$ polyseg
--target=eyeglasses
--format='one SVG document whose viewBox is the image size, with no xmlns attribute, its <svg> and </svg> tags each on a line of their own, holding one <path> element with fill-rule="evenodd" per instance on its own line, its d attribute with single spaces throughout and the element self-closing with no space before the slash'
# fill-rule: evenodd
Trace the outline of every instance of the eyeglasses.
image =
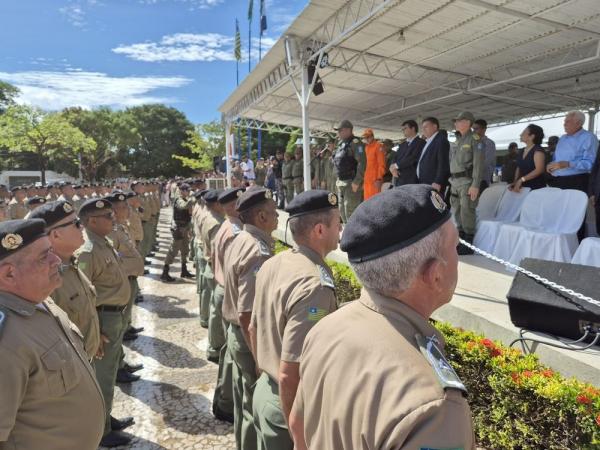
<svg viewBox="0 0 600 450">
<path fill-rule="evenodd" d="M 55 227 L 51 228 L 51 230 L 57 229 L 70 226 L 73 225 L 78 229 L 80 229 L 82 226 L 81 220 L 78 218 L 76 218 L 72 221 L 68 222 L 64 224 L 59 225 Z"/>
</svg>

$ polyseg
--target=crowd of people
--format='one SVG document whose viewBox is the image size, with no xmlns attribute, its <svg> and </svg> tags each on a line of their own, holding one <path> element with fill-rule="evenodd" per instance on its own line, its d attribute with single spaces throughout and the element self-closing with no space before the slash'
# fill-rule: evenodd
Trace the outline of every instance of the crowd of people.
<svg viewBox="0 0 600 450">
<path fill-rule="evenodd" d="M 44 187 L 14 187 L 0 229 L 0 377 L 3 382 L 0 410 L 0 448 L 83 450 L 129 444 L 131 436 L 123 432 L 135 419 L 111 416 L 115 382 L 134 383 L 142 366 L 127 364 L 122 343 L 144 330 L 130 323 L 133 304 L 143 300 L 137 282 L 154 247 L 161 205 L 172 205 L 171 241 L 160 279 L 172 283 L 171 265 L 180 257 L 182 278 L 196 278 L 200 326 L 208 329 L 207 359 L 219 365 L 212 407 L 215 418 L 232 422 L 238 449 L 435 448 L 475 448 L 473 426 L 463 384 L 444 357 L 444 342 L 428 321 L 432 313 L 451 299 L 456 285 L 460 236 L 472 239 L 478 197 L 493 180 L 492 141 L 485 136 L 486 122 L 465 111 L 455 118 L 457 137 L 451 144 L 435 117 L 425 118 L 420 125 L 410 119 L 402 124 L 406 139 L 394 153 L 389 141 L 378 143 L 372 130 L 365 130 L 362 141 L 354 136 L 351 122 L 343 121 L 337 129 L 339 140 L 313 152 L 311 190 L 303 192 L 301 149 L 296 149 L 296 159 L 279 151 L 269 164 L 277 184 L 273 187 L 259 185 L 263 162 L 245 161 L 240 185 L 224 189 L 208 189 L 204 179 L 186 179 L 115 182 L 89 186 L 66 183 Z M 580 112 L 569 113 L 565 119 L 565 135 L 558 139 L 552 157 L 542 148 L 543 130 L 532 123 L 520 135 L 525 147 L 517 152 L 511 189 L 549 185 L 584 190 L 597 197 L 600 186 L 596 136 L 584 130 Z M 336 247 L 340 244 L 364 289 L 359 300 L 338 310 L 333 274 L 324 257 Z M 286 209 L 295 246 L 275 255 L 272 233 L 278 226 L 278 205 Z M 195 274 L 187 265 L 193 259 Z"/>
</svg>

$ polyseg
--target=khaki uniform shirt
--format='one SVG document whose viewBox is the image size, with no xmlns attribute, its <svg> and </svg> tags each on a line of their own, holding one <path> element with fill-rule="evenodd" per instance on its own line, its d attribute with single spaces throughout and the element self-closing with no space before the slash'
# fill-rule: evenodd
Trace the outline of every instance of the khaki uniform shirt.
<svg viewBox="0 0 600 450">
<path fill-rule="evenodd" d="M 96 293 L 95 289 L 89 280 L 82 271 L 78 268 L 78 262 L 75 258 L 71 258 L 69 264 L 64 267 L 62 274 L 63 284 L 52 293 L 51 297 L 54 301 L 62 310 L 66 312 L 69 318 L 79 329 L 83 335 L 85 351 L 90 359 L 95 356 L 100 344 L 100 331 L 98 318 L 96 310 Z"/>
<path fill-rule="evenodd" d="M 200 235 L 199 239 L 202 241 L 203 257 L 208 263 L 211 263 L 212 241 L 224 220 L 223 217 L 207 209 L 206 215 L 200 227 Z M 211 269 L 213 268 L 211 264 Z"/>
<path fill-rule="evenodd" d="M 27 207 L 22 203 L 17 202 L 14 198 L 9 203 L 8 207 L 9 209 L 9 215 L 12 220 L 18 219 L 22 219 L 26 216 L 29 211 Z"/>
<path fill-rule="evenodd" d="M 152 215 L 149 203 L 147 197 L 146 197 L 142 195 L 138 198 L 140 198 L 141 204 L 141 211 L 140 209 L 141 218 L 142 222 L 146 222 L 150 220 Z"/>
<path fill-rule="evenodd" d="M 241 233 L 243 226 L 240 220 L 236 218 L 228 217 L 221 225 L 214 238 L 212 243 L 211 258 L 211 264 L 216 282 L 223 288 L 225 280 L 224 271 L 224 258 L 225 252 L 235 237 Z"/>
<path fill-rule="evenodd" d="M 117 253 L 109 240 L 94 234 L 90 230 L 85 230 L 85 244 L 75 253 L 79 260 L 79 267 L 89 279 L 96 289 L 97 295 L 97 306 L 105 305 L 118 306 L 123 306 L 128 303 L 130 294 L 130 287 L 127 276 L 122 266 Z"/>
<path fill-rule="evenodd" d="M 129 278 L 131 276 L 135 277 L 144 275 L 144 260 L 138 251 L 135 243 L 131 238 L 129 233 L 125 225 L 117 223 L 114 230 L 107 236 L 112 242 L 114 248 L 117 252 L 123 269 L 125 273 Z"/>
<path fill-rule="evenodd" d="M 300 246 L 288 251 L 280 253 L 264 263 L 256 277 L 256 292 L 251 322 L 257 334 L 257 355 L 258 367 L 269 375 L 273 380 L 278 381 L 280 361 L 292 362 L 296 363 L 300 362 L 302 349 L 306 335 L 319 320 L 337 309 L 333 274 L 321 256 L 308 247 Z"/>
<path fill-rule="evenodd" d="M 241 232 L 226 250 L 224 259 L 225 275 L 224 295 L 222 311 L 225 320 L 239 326 L 238 314 L 252 311 L 254 301 L 256 274 L 264 262 L 272 256 L 274 242 L 271 236 L 254 226 L 246 224 Z"/>
<path fill-rule="evenodd" d="M 200 203 L 196 203 L 193 209 L 192 216 L 192 228 L 194 236 L 194 245 L 202 250 L 204 250 L 203 244 L 201 238 L 201 229 L 204 219 L 208 213 L 208 211 L 205 206 Z"/>
<path fill-rule="evenodd" d="M 466 134 L 458 138 L 450 147 L 450 170 L 451 174 L 450 183 L 453 186 L 459 186 L 470 185 L 479 189 L 482 179 L 486 173 L 485 156 L 485 146 L 477 134 L 470 131 Z M 463 174 L 457 177 L 453 174 L 459 174 L 462 172 L 467 172 L 467 174 Z"/>
<path fill-rule="evenodd" d="M 295 159 L 290 159 L 292 160 L 286 161 L 285 160 L 281 163 L 282 165 L 282 179 L 284 180 L 288 180 L 292 178 L 293 178 L 293 176 L 292 172 L 295 164 Z"/>
<path fill-rule="evenodd" d="M 139 211 L 135 208 L 130 208 L 130 214 L 128 222 L 131 237 L 136 243 L 142 241 L 144 236 L 143 228 L 141 218 Z"/>
<path fill-rule="evenodd" d="M 426 319 L 399 301 L 384 297 L 364 288 L 360 299 L 321 320 L 307 336 L 300 366 L 301 379 L 294 405 L 294 411 L 304 419 L 304 435 L 309 448 L 323 450 L 352 449 L 474 449 L 474 436 L 470 409 L 463 395 L 464 387 L 443 356 L 444 341 L 440 334 Z"/>
<path fill-rule="evenodd" d="M 303 158 L 301 158 L 296 160 L 292 168 L 291 174 L 294 179 L 301 178 L 303 178 Z"/>
<path fill-rule="evenodd" d="M 0 292 L 0 308 L 5 315 L 0 338 L 0 450 L 96 450 L 103 433 L 104 423 L 104 402 L 92 368 L 88 362 L 79 331 L 70 322 L 66 314 L 50 299 L 37 305 L 5 292 Z"/>
</svg>

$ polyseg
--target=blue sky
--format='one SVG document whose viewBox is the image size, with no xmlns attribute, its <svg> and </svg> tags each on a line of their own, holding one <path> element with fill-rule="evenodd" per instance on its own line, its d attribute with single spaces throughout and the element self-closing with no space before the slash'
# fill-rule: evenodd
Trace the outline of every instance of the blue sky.
<svg viewBox="0 0 600 450">
<path fill-rule="evenodd" d="M 103 105 L 120 108 L 152 102 L 163 102 L 181 110 L 196 124 L 219 118 L 218 107 L 235 87 L 235 63 L 233 52 L 236 16 L 240 22 L 244 62 L 240 63 L 240 80 L 247 75 L 248 20 L 248 0 L 1 0 L 0 12 L 2 23 L 0 34 L 0 79 L 18 86 L 22 92 L 19 101 L 52 110 L 76 105 L 91 108 Z M 307 0 L 266 0 L 268 29 L 263 38 L 263 49 L 271 46 L 306 4 Z M 259 0 L 254 0 L 253 40 L 257 40 L 259 21 Z M 258 46 L 254 45 L 253 66 L 257 63 Z"/>
</svg>

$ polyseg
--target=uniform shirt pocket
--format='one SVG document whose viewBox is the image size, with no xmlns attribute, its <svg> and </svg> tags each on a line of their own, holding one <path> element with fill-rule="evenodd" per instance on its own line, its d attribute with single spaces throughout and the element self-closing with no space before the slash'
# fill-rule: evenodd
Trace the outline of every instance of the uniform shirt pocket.
<svg viewBox="0 0 600 450">
<path fill-rule="evenodd" d="M 81 376 L 76 367 L 72 352 L 69 351 L 66 343 L 59 341 L 40 357 L 45 370 L 45 375 L 47 382 L 48 392 L 51 397 L 58 397 L 63 396 L 79 384 Z"/>
</svg>

